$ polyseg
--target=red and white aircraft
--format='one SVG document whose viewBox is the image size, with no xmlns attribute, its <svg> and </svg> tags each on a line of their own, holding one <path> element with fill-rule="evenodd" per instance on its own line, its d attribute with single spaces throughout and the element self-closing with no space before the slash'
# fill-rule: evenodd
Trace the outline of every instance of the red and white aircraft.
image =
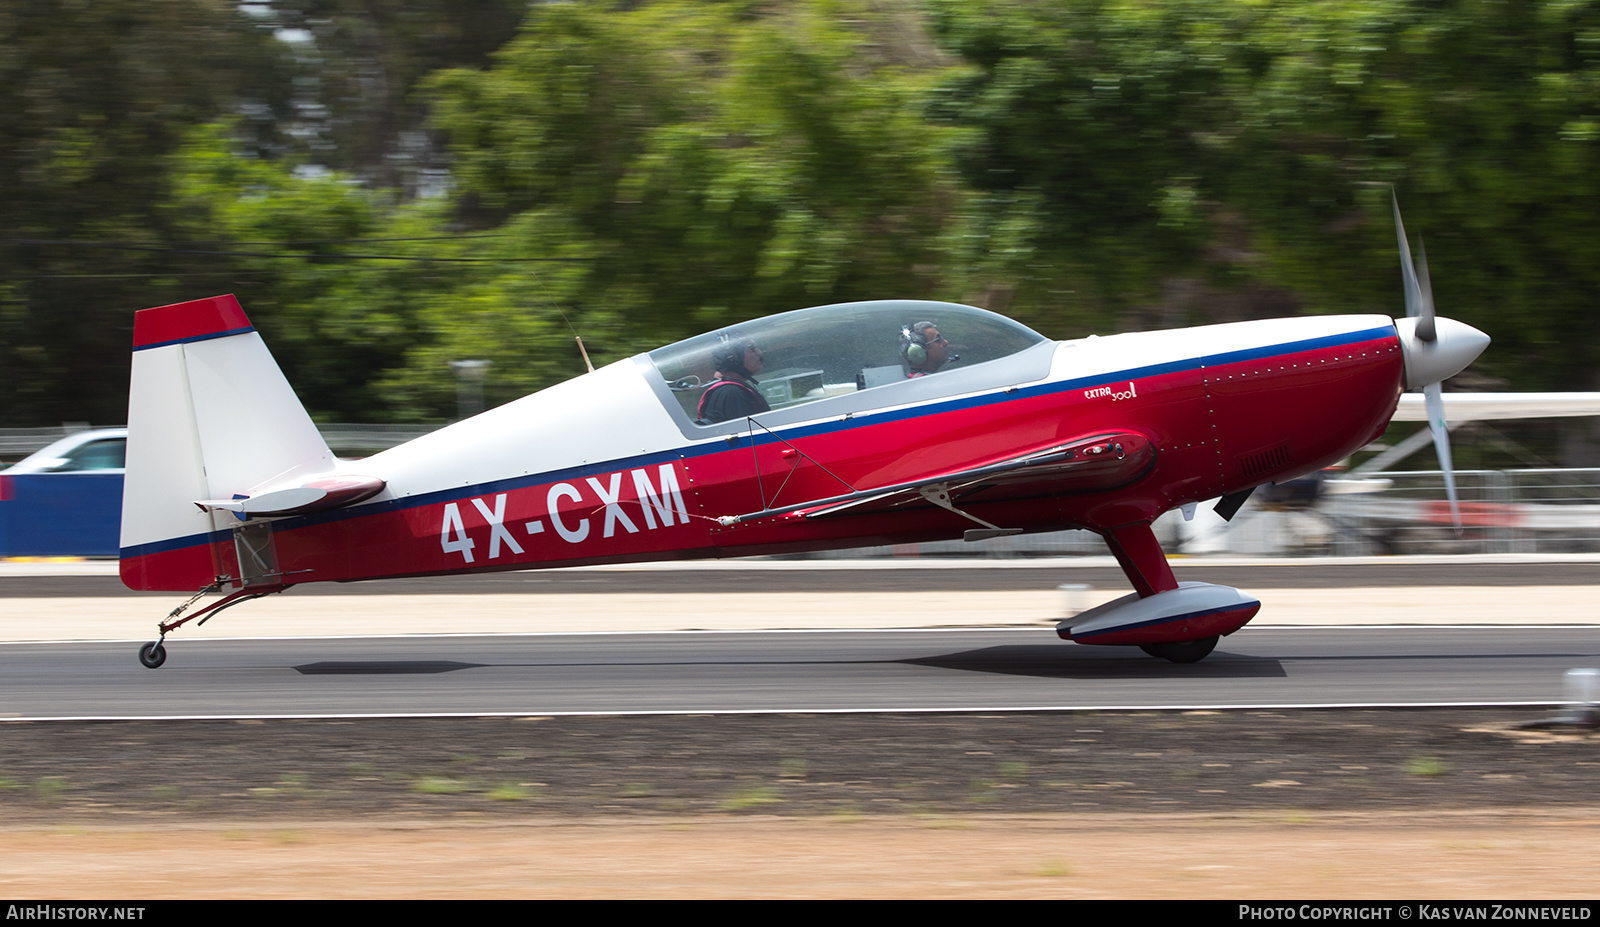
<svg viewBox="0 0 1600 927">
<path fill-rule="evenodd" d="M 120 573 L 130 589 L 196 592 L 159 625 L 161 638 L 140 648 L 145 666 L 161 666 L 168 632 L 214 610 L 303 583 L 667 559 L 726 557 L 1079 528 L 1104 536 L 1136 593 L 1061 622 L 1059 636 L 1081 643 L 1135 645 L 1174 662 L 1196 661 L 1257 614 L 1259 601 L 1231 587 L 1177 581 L 1149 527 L 1165 511 L 1221 496 L 1218 512 L 1230 518 L 1257 485 L 1301 476 L 1339 461 L 1383 433 L 1403 390 L 1423 388 L 1434 403 L 1439 382 L 1466 367 L 1489 343 L 1484 333 L 1433 314 L 1424 265 L 1419 281 L 1400 231 L 1410 318 L 1375 315 L 1304 317 L 1054 342 L 1002 316 L 972 307 L 912 300 L 853 303 L 788 312 L 694 338 L 618 362 L 357 462 L 333 456 L 233 296 L 220 296 L 136 313 Z M 183 615 L 204 593 L 227 592 L 208 607 Z"/>
</svg>

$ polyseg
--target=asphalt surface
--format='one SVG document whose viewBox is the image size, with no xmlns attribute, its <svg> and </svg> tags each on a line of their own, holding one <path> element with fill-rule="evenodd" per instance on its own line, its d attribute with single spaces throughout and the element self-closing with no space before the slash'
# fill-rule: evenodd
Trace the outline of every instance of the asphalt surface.
<svg viewBox="0 0 1600 927">
<path fill-rule="evenodd" d="M 757 712 L 1228 707 L 1239 706 L 1550 704 L 1558 702 L 1566 669 L 1600 666 L 1600 626 L 1556 628 L 1246 628 L 1198 665 L 1176 665 L 1145 656 L 1135 648 L 1083 646 L 1060 641 L 1047 629 L 516 635 L 238 640 L 171 639 L 166 666 L 150 671 L 136 662 L 134 645 L 120 642 L 20 643 L 0 645 L 0 718 L 93 718 L 544 714 L 575 712 Z"/>
</svg>

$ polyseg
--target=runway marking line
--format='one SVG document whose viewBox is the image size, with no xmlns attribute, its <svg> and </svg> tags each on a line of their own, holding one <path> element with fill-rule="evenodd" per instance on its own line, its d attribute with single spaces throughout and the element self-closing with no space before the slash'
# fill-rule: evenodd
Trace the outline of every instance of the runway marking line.
<svg viewBox="0 0 1600 927">
<path fill-rule="evenodd" d="M 172 641 L 197 643 L 204 642 L 380 640 L 387 639 L 402 640 L 489 637 L 601 637 L 624 636 L 810 634 L 876 634 L 1001 632 L 1053 636 L 1049 625 L 995 626 L 971 626 L 891 628 L 689 629 L 650 631 L 624 630 L 521 632 L 426 632 L 399 634 L 229 637 L 173 637 Z M 1553 624 L 1474 624 L 1452 625 L 1426 623 L 1371 625 L 1274 625 L 1251 629 L 1252 634 L 1281 631 L 1370 631 L 1431 629 L 1465 631 L 1514 630 L 1600 630 L 1600 624 L 1586 622 Z M 0 641 L 0 645 L 133 644 L 148 642 L 148 637 L 103 639 L 91 638 L 16 641 Z"/>
<path fill-rule="evenodd" d="M 1525 707 L 1563 707 L 1565 703 L 1558 701 L 1493 701 L 1484 702 L 1388 703 L 1282 703 L 1260 704 L 1130 706 L 1107 705 L 1095 706 L 953 707 L 722 709 L 679 709 L 588 711 L 558 711 L 300 714 L 73 716 L 0 716 L 0 724 L 57 721 L 203 721 L 245 720 L 343 720 L 487 718 L 617 717 L 642 716 L 825 714 L 931 714 L 1014 713 L 1247 711 L 1254 710 L 1454 708 Z"/>
</svg>

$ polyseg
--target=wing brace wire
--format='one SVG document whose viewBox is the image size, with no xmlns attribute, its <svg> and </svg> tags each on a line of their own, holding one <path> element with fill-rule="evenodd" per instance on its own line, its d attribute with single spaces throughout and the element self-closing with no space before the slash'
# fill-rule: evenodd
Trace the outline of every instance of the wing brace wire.
<svg viewBox="0 0 1600 927">
<path fill-rule="evenodd" d="M 747 416 L 748 424 L 760 428 L 768 434 L 784 444 L 787 449 L 786 453 L 790 452 L 811 463 L 854 493 L 856 488 L 778 433 L 757 420 L 752 416 Z M 757 479 L 757 487 L 762 496 L 763 512 L 778 498 L 795 472 L 793 465 L 775 492 L 771 500 L 767 500 L 762 482 L 762 476 L 753 427 L 748 433 Z"/>
</svg>

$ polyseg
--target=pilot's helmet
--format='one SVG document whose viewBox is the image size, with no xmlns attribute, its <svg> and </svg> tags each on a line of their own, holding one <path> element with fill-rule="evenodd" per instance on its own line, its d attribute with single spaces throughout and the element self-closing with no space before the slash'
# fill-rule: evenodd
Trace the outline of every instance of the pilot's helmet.
<svg viewBox="0 0 1600 927">
<path fill-rule="evenodd" d="M 747 350 L 756 346 L 753 340 L 742 336 L 737 332 L 728 332 L 719 335 L 718 342 L 712 349 L 711 358 L 714 370 L 728 373 L 740 373 L 750 375 L 745 366 L 744 356 Z"/>
</svg>

